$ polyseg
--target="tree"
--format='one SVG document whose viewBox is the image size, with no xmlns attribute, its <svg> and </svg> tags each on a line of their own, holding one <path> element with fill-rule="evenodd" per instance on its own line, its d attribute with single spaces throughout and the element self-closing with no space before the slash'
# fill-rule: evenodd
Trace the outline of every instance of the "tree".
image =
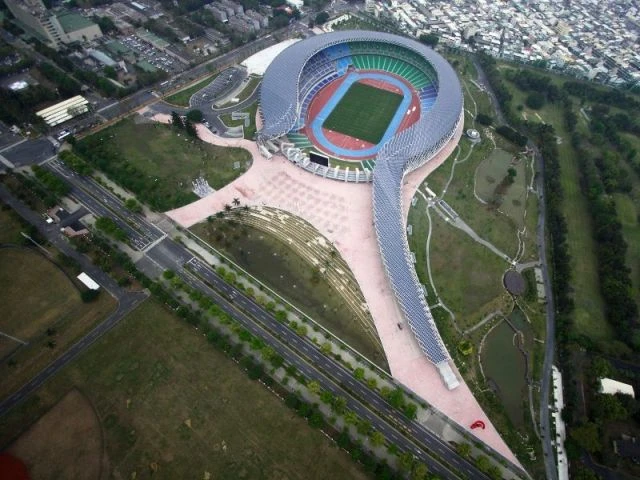
<svg viewBox="0 0 640 480">
<path fill-rule="evenodd" d="M 597 395 L 593 404 L 593 415 L 596 420 L 607 421 L 625 419 L 628 415 L 628 413 L 617 396 L 604 394 Z"/>
<path fill-rule="evenodd" d="M 307 388 L 311 393 L 318 394 L 321 392 L 321 388 L 320 384 L 316 381 L 312 381 L 307 384 Z"/>
<path fill-rule="evenodd" d="M 415 403 L 411 402 L 408 402 L 404 405 L 403 410 L 404 414 L 410 419 L 415 419 L 417 416 L 417 407 Z"/>
<path fill-rule="evenodd" d="M 421 34 L 419 38 L 420 42 L 421 42 L 433 48 L 434 47 L 439 43 L 439 36 L 435 34 L 431 33 L 427 34 Z"/>
<path fill-rule="evenodd" d="M 355 425 L 359 422 L 359 418 L 358 415 L 354 412 L 350 411 L 346 411 L 344 415 L 344 420 L 347 425 Z"/>
<path fill-rule="evenodd" d="M 81 295 L 81 300 L 85 303 L 89 303 L 97 299 L 99 295 L 100 291 L 101 290 L 83 290 L 80 295 Z"/>
<path fill-rule="evenodd" d="M 373 431 L 372 431 L 369 437 L 371 445 L 374 447 L 379 447 L 385 444 L 385 439 L 384 435 L 380 432 L 376 430 L 375 430 Z"/>
<path fill-rule="evenodd" d="M 326 355 L 330 354 L 332 351 L 332 346 L 330 342 L 324 342 L 321 347 L 321 351 Z"/>
<path fill-rule="evenodd" d="M 413 469 L 410 478 L 413 480 L 426 480 L 427 476 L 429 472 L 427 466 L 420 462 L 414 462 Z"/>
<path fill-rule="evenodd" d="M 138 203 L 136 199 L 132 198 L 128 198 L 124 203 L 125 207 L 129 210 L 135 213 L 141 213 L 142 211 L 142 206 Z"/>
<path fill-rule="evenodd" d="M 204 116 L 202 111 L 197 109 L 194 109 L 187 112 L 186 117 L 189 121 L 197 123 L 199 123 L 203 121 Z"/>
<path fill-rule="evenodd" d="M 488 472 L 491 466 L 491 463 L 487 456 L 483 455 L 481 455 L 476 458 L 475 463 L 477 468 L 483 472 L 486 473 Z"/>
<path fill-rule="evenodd" d="M 199 138 L 198 135 L 197 130 L 193 123 L 187 118 L 184 122 L 184 127 L 186 134 L 194 138 Z"/>
<path fill-rule="evenodd" d="M 413 455 L 409 452 L 402 452 L 398 457 L 398 466 L 401 470 L 407 472 L 412 470 L 414 459 Z"/>
<path fill-rule="evenodd" d="M 329 18 L 330 17 L 328 13 L 324 11 L 322 11 L 317 14 L 315 18 L 315 24 L 317 25 L 321 25 L 325 23 Z"/>
<path fill-rule="evenodd" d="M 345 414 L 347 402 L 345 398 L 339 396 L 335 396 L 332 403 L 331 407 L 332 411 L 339 415 Z"/>
<path fill-rule="evenodd" d="M 481 124 L 486 126 L 490 126 L 493 122 L 493 118 L 490 116 L 482 113 L 478 113 L 475 119 Z"/>
<path fill-rule="evenodd" d="M 240 205 L 240 201 L 238 197 L 234 198 L 232 202 L 235 207 L 236 205 L 236 207 Z"/>
<path fill-rule="evenodd" d="M 601 451 L 602 447 L 602 442 L 598 425 L 592 422 L 588 422 L 579 427 L 572 428 L 570 431 L 570 438 L 579 446 L 590 453 L 595 453 Z"/>
<path fill-rule="evenodd" d="M 459 455 L 465 458 L 469 458 L 471 454 L 471 446 L 469 443 L 463 442 L 462 443 L 458 443 L 456 446 L 456 450 Z"/>
<path fill-rule="evenodd" d="M 116 79 L 117 77 L 117 72 L 114 67 L 110 66 L 105 66 L 103 70 L 104 73 L 107 78 Z"/>
<path fill-rule="evenodd" d="M 320 395 L 320 399 L 324 404 L 331 405 L 333 400 L 333 395 L 331 392 L 324 390 L 326 391 L 322 391 Z"/>
<path fill-rule="evenodd" d="M 365 372 L 363 368 L 359 367 L 357 367 L 354 371 L 354 377 L 359 380 L 363 380 L 365 375 Z"/>
<path fill-rule="evenodd" d="M 177 112 L 173 111 L 171 113 L 171 124 L 177 128 L 184 129 L 184 125 L 183 121 L 181 117 Z"/>
<path fill-rule="evenodd" d="M 317 408 L 314 408 L 311 414 L 309 415 L 308 420 L 310 426 L 314 428 L 322 428 L 324 425 L 324 420 L 321 413 L 319 412 Z"/>
<path fill-rule="evenodd" d="M 362 435 L 368 435 L 371 433 L 372 429 L 372 425 L 370 421 L 366 419 L 360 419 L 356 426 L 357 431 Z"/>
<path fill-rule="evenodd" d="M 528 107 L 532 109 L 537 110 L 543 107 L 545 103 L 546 99 L 544 94 L 537 92 L 533 92 L 526 97 L 525 103 Z"/>
</svg>

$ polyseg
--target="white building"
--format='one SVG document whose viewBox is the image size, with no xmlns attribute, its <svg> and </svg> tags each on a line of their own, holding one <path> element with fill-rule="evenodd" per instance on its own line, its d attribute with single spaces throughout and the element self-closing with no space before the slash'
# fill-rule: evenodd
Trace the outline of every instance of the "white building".
<svg viewBox="0 0 640 480">
<path fill-rule="evenodd" d="M 612 395 L 619 393 L 632 396 L 635 399 L 635 393 L 632 385 L 631 385 L 611 379 L 607 378 L 601 378 L 600 381 L 600 393 Z"/>
</svg>

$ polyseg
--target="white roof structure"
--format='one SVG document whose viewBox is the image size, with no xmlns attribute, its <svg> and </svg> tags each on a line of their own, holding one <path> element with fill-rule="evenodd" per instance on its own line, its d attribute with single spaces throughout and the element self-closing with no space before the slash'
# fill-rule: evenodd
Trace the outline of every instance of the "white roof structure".
<svg viewBox="0 0 640 480">
<path fill-rule="evenodd" d="M 21 80 L 14 82 L 9 85 L 9 89 L 13 91 L 17 91 L 22 90 L 28 87 L 29 85 L 26 81 L 22 80 Z"/>
<path fill-rule="evenodd" d="M 241 65 L 247 68 L 249 74 L 253 74 L 263 76 L 267 68 L 278 55 L 289 46 L 299 41 L 299 39 L 288 39 L 261 51 L 251 56 L 242 62 Z"/>
<path fill-rule="evenodd" d="M 36 115 L 44 119 L 44 120 L 50 128 L 72 119 L 74 117 L 87 112 L 89 102 L 81 94 L 37 112 Z"/>
<path fill-rule="evenodd" d="M 77 279 L 81 281 L 85 286 L 91 290 L 98 290 L 101 286 L 85 273 L 83 272 L 77 276 Z"/>
<path fill-rule="evenodd" d="M 608 378 L 601 378 L 600 381 L 600 393 L 612 395 L 619 393 L 629 395 L 635 398 L 635 393 L 632 385 L 621 382 Z"/>
</svg>

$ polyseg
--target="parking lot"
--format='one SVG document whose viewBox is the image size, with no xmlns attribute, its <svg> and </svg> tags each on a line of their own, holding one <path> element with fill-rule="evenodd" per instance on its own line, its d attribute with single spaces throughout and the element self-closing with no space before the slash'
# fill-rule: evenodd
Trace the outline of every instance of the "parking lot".
<svg viewBox="0 0 640 480">
<path fill-rule="evenodd" d="M 137 54 L 138 58 L 147 62 L 155 67 L 168 73 L 175 73 L 180 72 L 184 69 L 182 63 L 156 48 L 147 42 L 135 35 L 130 35 L 119 39 L 120 42 L 132 51 Z"/>
</svg>

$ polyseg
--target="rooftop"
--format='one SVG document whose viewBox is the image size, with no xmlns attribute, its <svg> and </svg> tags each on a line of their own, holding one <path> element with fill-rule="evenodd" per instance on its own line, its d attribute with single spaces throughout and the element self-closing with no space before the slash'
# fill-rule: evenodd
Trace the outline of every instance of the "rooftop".
<svg viewBox="0 0 640 480">
<path fill-rule="evenodd" d="M 92 21 L 76 13 L 70 12 L 57 15 L 57 19 L 66 33 L 72 32 L 86 28 L 95 25 Z"/>
</svg>

